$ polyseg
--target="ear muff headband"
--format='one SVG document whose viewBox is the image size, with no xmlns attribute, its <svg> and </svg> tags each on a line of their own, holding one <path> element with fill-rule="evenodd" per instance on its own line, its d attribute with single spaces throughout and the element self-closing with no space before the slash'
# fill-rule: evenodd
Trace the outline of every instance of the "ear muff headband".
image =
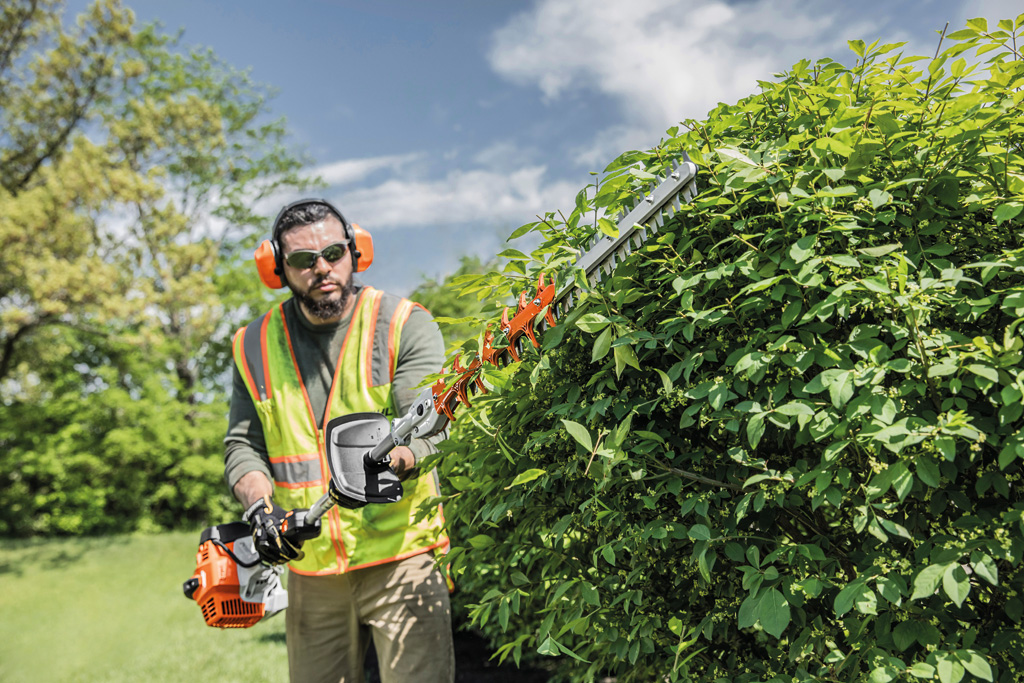
<svg viewBox="0 0 1024 683">
<path fill-rule="evenodd" d="M 261 282 L 270 289 L 279 289 L 285 287 L 283 276 L 283 254 L 279 243 L 280 229 L 280 221 L 287 212 L 294 208 L 309 204 L 318 204 L 326 206 L 341 222 L 350 245 L 354 272 L 363 272 L 372 264 L 374 251 L 372 237 L 369 233 L 356 224 L 350 224 L 336 207 L 326 200 L 318 198 L 309 198 L 293 202 L 282 208 L 273 223 L 272 238 L 261 243 L 253 255 Z"/>
</svg>

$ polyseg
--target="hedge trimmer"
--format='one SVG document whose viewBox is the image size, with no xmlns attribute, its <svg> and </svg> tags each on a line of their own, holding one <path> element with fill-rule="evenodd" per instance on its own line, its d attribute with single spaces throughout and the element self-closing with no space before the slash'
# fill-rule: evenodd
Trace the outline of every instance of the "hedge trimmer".
<svg viewBox="0 0 1024 683">
<path fill-rule="evenodd" d="M 459 356 L 453 362 L 454 379 L 442 379 L 423 389 L 405 415 L 390 421 L 380 413 L 355 413 L 330 420 L 326 426 L 327 459 L 331 476 L 328 491 L 307 510 L 295 510 L 293 527 L 317 526 L 324 514 L 340 500 L 350 507 L 398 502 L 403 496 L 403 486 L 390 468 L 390 451 L 415 439 L 427 437 L 442 431 L 454 418 L 459 404 L 470 405 L 470 391 L 487 391 L 480 375 L 485 362 L 500 367 L 521 360 L 523 338 L 538 349 L 537 326 L 555 326 L 556 314 L 564 315 L 580 296 L 579 281 L 594 286 L 612 273 L 617 264 L 659 230 L 664 221 L 695 195 L 696 166 L 685 155 L 682 164 L 674 164 L 668 176 L 618 217 L 616 236 L 595 235 L 568 274 L 574 276 L 559 290 L 555 279 L 540 274 L 532 298 L 522 291 L 513 314 L 505 307 L 498 326 L 505 345 L 496 347 L 496 337 L 490 329 L 485 332 L 481 351 L 464 367 Z M 196 572 L 183 586 L 186 595 L 200 603 L 206 624 L 223 628 L 248 627 L 286 607 L 288 598 L 278 579 L 284 567 L 260 565 L 246 525 L 235 523 L 208 528 L 201 538 Z"/>
</svg>

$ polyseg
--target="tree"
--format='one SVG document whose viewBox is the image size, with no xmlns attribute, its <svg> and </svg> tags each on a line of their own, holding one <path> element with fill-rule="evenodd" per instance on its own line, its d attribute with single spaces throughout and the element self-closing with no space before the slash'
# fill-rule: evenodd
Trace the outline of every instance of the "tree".
<svg viewBox="0 0 1024 683">
<path fill-rule="evenodd" d="M 260 298 L 254 275 L 242 276 L 246 250 L 266 224 L 251 206 L 278 188 L 299 186 L 301 161 L 285 147 L 283 122 L 267 117 L 267 91 L 205 50 L 183 51 L 155 26 L 136 26 L 131 12 L 115 0 L 97 0 L 71 29 L 61 22 L 59 2 L 4 3 L 0 19 L 0 234 L 6 249 L 0 268 L 0 379 L 4 405 L 0 431 L 0 481 L 4 481 L 0 533 L 83 532 L 198 521 L 222 515 L 228 500 L 220 479 L 220 436 L 223 431 L 223 387 L 231 332 Z"/>
<path fill-rule="evenodd" d="M 467 410 L 460 438 L 438 460 L 442 475 L 458 484 L 445 509 L 457 544 L 446 558 L 464 590 L 475 595 L 474 622 L 501 643 L 500 656 L 560 655 L 560 673 L 580 682 L 608 673 L 625 680 L 810 681 L 1015 680 L 1022 667 L 1023 501 L 1018 485 L 1024 462 L 1023 356 L 1024 61 L 1019 50 L 1024 15 L 991 28 L 981 18 L 949 36 L 935 59 L 904 56 L 897 46 L 850 42 L 856 64 L 803 61 L 738 104 L 721 104 L 703 121 L 689 121 L 654 151 L 625 153 L 565 223 L 533 224 L 547 241 L 512 274 L 556 268 L 596 229 L 581 218 L 596 205 L 613 213 L 637 200 L 644 181 L 686 150 L 700 168 L 701 194 L 544 337 L 542 349 L 517 366 L 486 373 L 494 388 Z"/>
</svg>

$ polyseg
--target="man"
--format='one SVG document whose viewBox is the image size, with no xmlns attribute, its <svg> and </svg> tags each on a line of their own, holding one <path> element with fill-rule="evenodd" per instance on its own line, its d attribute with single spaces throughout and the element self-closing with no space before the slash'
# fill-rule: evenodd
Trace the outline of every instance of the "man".
<svg viewBox="0 0 1024 683">
<path fill-rule="evenodd" d="M 401 502 L 350 509 L 336 505 L 322 518 L 320 535 L 303 543 L 281 529 L 287 510 L 306 508 L 323 495 L 330 478 L 325 451 L 325 427 L 331 418 L 356 412 L 382 412 L 389 417 L 406 413 L 425 374 L 439 371 L 443 363 L 443 340 L 429 313 L 418 305 L 355 282 L 352 273 L 366 268 L 372 258 L 372 241 L 360 250 L 357 241 L 369 238 L 328 202 L 316 199 L 299 201 L 284 208 L 273 225 L 272 239 L 262 247 L 261 279 L 270 286 L 288 286 L 294 296 L 238 332 L 234 344 L 235 365 L 225 461 L 226 481 L 245 508 L 261 558 L 270 563 L 289 562 L 286 634 L 290 676 L 292 683 L 363 682 L 364 657 L 372 637 L 383 682 L 450 681 L 455 677 L 448 586 L 433 564 L 433 551 L 448 547 L 439 512 L 416 522 L 418 504 L 438 493 L 435 473 L 418 473 L 416 463 L 434 447 L 425 439 L 392 450 L 392 469 L 404 482 L 405 494 Z M 272 274 L 267 273 L 266 253 L 270 253 Z"/>
</svg>

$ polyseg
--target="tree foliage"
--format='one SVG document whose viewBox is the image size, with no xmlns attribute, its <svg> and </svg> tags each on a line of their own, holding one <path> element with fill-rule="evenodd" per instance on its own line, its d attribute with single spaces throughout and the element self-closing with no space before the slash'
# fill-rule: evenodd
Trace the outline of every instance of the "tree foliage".
<svg viewBox="0 0 1024 683">
<path fill-rule="evenodd" d="M 230 361 L 230 334 L 260 295 L 254 275 L 240 271 L 255 232 L 265 227 L 252 205 L 276 188 L 297 185 L 300 160 L 285 147 L 283 123 L 267 116 L 267 91 L 205 50 L 184 51 L 155 26 L 136 26 L 132 13 L 115 0 L 98 0 L 70 27 L 62 19 L 58 1 L 4 2 L 0 14 L 0 235 L 5 251 L 0 266 L 0 534 L 79 533 L 221 519 L 228 501 L 220 476 L 224 371 Z"/>
<path fill-rule="evenodd" d="M 851 42 L 855 64 L 805 60 L 739 103 L 719 105 L 704 121 L 689 121 L 651 152 L 628 152 L 611 165 L 600 185 L 582 191 L 572 215 L 523 226 L 546 239 L 537 252 L 463 285 L 463 296 L 484 291 L 505 295 L 564 265 L 597 229 L 594 208 L 613 213 L 635 202 L 684 150 L 699 166 L 700 195 L 544 336 L 542 348 L 518 365 L 485 373 L 493 389 L 460 414 L 461 434 L 437 460 L 443 476 L 456 488 L 445 509 L 456 543 L 447 560 L 463 589 L 475 596 L 473 622 L 500 642 L 499 656 L 559 655 L 560 674 L 581 681 L 612 673 L 621 681 L 811 681 L 1016 680 L 1022 661 L 1024 506 L 1019 487 L 1023 465 L 1024 317 L 1024 61 L 1019 54 L 1024 15 L 990 28 L 981 18 L 949 36 L 935 58 L 905 56 L 898 46 Z"/>
</svg>

